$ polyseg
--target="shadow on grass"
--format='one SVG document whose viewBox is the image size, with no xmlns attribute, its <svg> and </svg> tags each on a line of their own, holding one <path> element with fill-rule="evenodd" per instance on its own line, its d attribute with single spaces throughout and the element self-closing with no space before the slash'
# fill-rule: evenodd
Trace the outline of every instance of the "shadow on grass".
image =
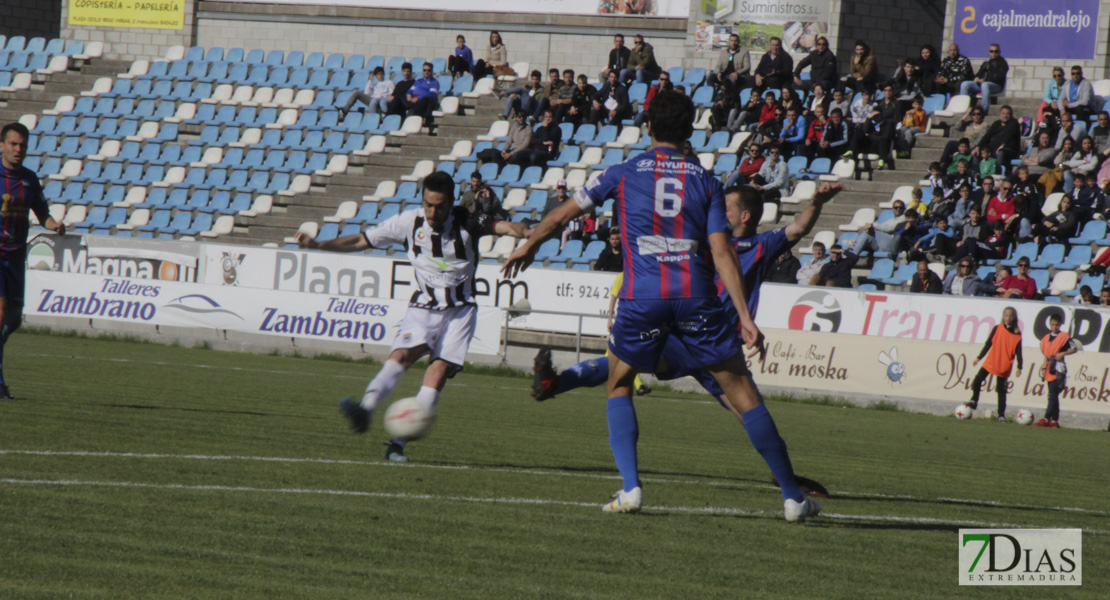
<svg viewBox="0 0 1110 600">
<path fill-rule="evenodd" d="M 148 405 L 130 404 L 105 404 L 101 406 L 112 408 L 120 408 L 142 410 L 164 410 L 199 413 L 226 414 L 230 414 L 267 417 L 272 415 L 268 413 L 249 411 L 221 410 L 188 408 L 184 407 L 172 407 Z"/>
</svg>

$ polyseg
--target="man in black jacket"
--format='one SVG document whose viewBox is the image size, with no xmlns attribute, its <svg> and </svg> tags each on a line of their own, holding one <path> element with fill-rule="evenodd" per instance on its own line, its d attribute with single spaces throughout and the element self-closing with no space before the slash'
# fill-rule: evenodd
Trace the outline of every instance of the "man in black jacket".
<svg viewBox="0 0 1110 600">
<path fill-rule="evenodd" d="M 621 272 L 623 268 L 623 257 L 621 250 L 620 231 L 618 227 L 613 227 L 609 229 L 608 245 L 600 254 L 598 258 L 594 263 L 593 270 L 600 271 Z"/>
<path fill-rule="evenodd" d="M 414 85 L 415 81 L 412 76 L 412 63 L 404 62 L 401 69 L 402 75 L 402 80 L 396 83 L 391 99 L 387 107 L 387 114 L 405 115 L 409 107 L 406 98 L 411 87 Z"/>
<path fill-rule="evenodd" d="M 814 85 L 819 84 L 826 90 L 832 90 L 837 88 L 838 79 L 837 60 L 835 54 L 828 48 L 828 40 L 823 36 L 816 38 L 816 48 L 798 63 L 793 71 L 795 84 L 800 88 L 808 92 Z M 810 67 L 810 77 L 808 81 L 801 79 L 800 75 L 806 67 Z"/>
<path fill-rule="evenodd" d="M 958 93 L 963 82 L 973 80 L 974 76 L 970 61 L 967 57 L 960 54 L 958 45 L 952 42 L 948 48 L 947 55 L 941 62 L 935 81 L 937 93 L 954 94 Z"/>
<path fill-rule="evenodd" d="M 780 89 L 790 82 L 793 71 L 793 60 L 788 53 L 783 50 L 781 39 L 776 37 L 771 37 L 769 45 L 769 51 L 763 55 L 755 72 L 755 87 L 761 91 L 766 88 L 773 89 Z"/>
<path fill-rule="evenodd" d="M 1011 161 L 1020 157 L 1020 145 L 1021 135 L 1020 126 L 1017 121 L 1012 115 L 1012 109 L 1008 104 L 1000 107 L 999 120 L 991 124 L 983 136 L 980 146 L 986 146 L 992 149 L 996 154 L 999 164 L 1008 165 Z"/>
<path fill-rule="evenodd" d="M 943 290 L 943 282 L 936 273 L 929 269 L 927 261 L 922 260 L 918 262 L 916 271 L 911 280 L 910 293 L 916 293 L 941 294 Z"/>
<path fill-rule="evenodd" d="M 529 160 L 518 163 L 523 166 L 532 165 L 546 169 L 548 160 L 553 160 L 557 157 L 562 139 L 562 131 L 554 121 L 553 111 L 549 108 L 543 112 L 542 125 L 533 131 L 530 142 Z"/>
<path fill-rule="evenodd" d="M 1008 63 L 1000 54 L 1000 46 L 992 43 L 989 48 L 990 58 L 982 64 L 974 80 L 963 82 L 960 86 L 960 94 L 972 96 L 976 93 L 981 93 L 981 106 L 985 111 L 989 111 L 991 95 L 1001 94 L 1005 87 L 1008 70 Z"/>
<path fill-rule="evenodd" d="M 611 124 L 619 124 L 621 120 L 631 117 L 631 105 L 629 101 L 628 89 L 618 82 L 618 72 L 610 71 L 608 81 L 597 91 L 592 100 L 592 108 L 589 121 L 597 126 L 603 120 Z"/>
<path fill-rule="evenodd" d="M 621 72 L 628 68 L 631 52 L 629 48 L 624 45 L 624 37 L 621 33 L 614 36 L 614 48 L 610 51 L 606 68 L 601 73 L 601 81 L 608 81 L 610 73 L 616 73 L 619 77 Z"/>
</svg>

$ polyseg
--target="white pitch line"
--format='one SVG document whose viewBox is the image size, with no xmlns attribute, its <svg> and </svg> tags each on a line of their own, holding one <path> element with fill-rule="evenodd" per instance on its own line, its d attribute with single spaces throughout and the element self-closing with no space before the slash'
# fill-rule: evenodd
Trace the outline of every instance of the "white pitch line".
<svg viewBox="0 0 1110 600">
<path fill-rule="evenodd" d="M 409 500 L 423 500 L 496 504 L 539 505 L 596 508 L 602 507 L 599 503 L 570 501 L 541 498 L 481 497 L 343 490 L 296 488 L 263 488 L 239 486 L 171 484 L 117 481 L 57 480 L 2 478 L 0 484 L 38 486 L 133 488 L 192 491 L 218 491 L 252 493 L 346 496 Z M 822 513 L 821 517 L 835 520 L 959 526 L 996 527 L 1020 527 L 1016 524 L 961 520 L 951 520 L 922 517 L 909 517 L 885 515 L 858 515 L 834 513 Z M 779 518 L 782 512 L 718 507 L 649 506 L 646 512 L 725 515 Z"/>
<path fill-rule="evenodd" d="M 620 476 L 585 473 L 531 469 L 516 469 L 467 465 L 452 465 L 314 458 L 184 454 L 73 451 L 25 450 L 0 449 L 0 455 L 23 455 L 122 458 L 224 461 L 244 461 L 286 463 L 327 464 L 393 468 L 409 468 L 458 471 L 468 471 L 592 479 L 619 480 Z M 1005 509 L 1027 509 L 1082 513 L 1106 516 L 1110 515 L 1110 511 L 1064 506 L 1047 506 L 976 499 L 943 497 L 925 498 L 910 495 L 832 490 L 834 500 L 836 495 L 883 499 L 893 499 L 952 504 L 978 503 Z M 641 477 L 644 482 L 741 489 L 778 490 L 776 486 L 763 484 L 667 478 Z"/>
</svg>

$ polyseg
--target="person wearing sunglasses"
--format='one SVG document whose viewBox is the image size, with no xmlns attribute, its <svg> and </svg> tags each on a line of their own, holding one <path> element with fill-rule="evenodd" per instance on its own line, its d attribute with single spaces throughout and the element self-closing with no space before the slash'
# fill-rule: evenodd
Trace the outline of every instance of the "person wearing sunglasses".
<svg viewBox="0 0 1110 600">
<path fill-rule="evenodd" d="M 1062 115 L 1065 111 L 1074 116 L 1077 121 L 1087 122 L 1096 109 L 1094 105 L 1095 99 L 1092 83 L 1083 76 L 1082 66 L 1076 65 L 1071 67 L 1070 72 L 1071 78 L 1060 88 L 1059 103 Z"/>
<path fill-rule="evenodd" d="M 981 280 L 975 272 L 975 263 L 969 258 L 965 258 L 958 262 L 956 269 L 952 271 L 945 281 L 943 287 L 943 294 L 947 295 L 970 296 L 974 296 L 981 282 Z"/>
<path fill-rule="evenodd" d="M 1007 62 L 1001 55 L 999 44 L 990 44 L 989 49 L 989 58 L 982 64 L 973 81 L 964 81 L 960 87 L 960 95 L 973 96 L 977 93 L 981 93 L 981 106 L 985 111 L 989 111 L 990 105 L 990 99 L 992 95 L 1000 95 L 1005 89 L 1006 79 L 1009 68 Z"/>
<path fill-rule="evenodd" d="M 433 118 L 433 112 L 438 105 L 439 83 L 433 72 L 432 62 L 425 62 L 422 68 L 423 77 L 415 81 L 406 96 L 406 104 L 409 110 L 409 116 L 419 116 L 423 118 L 425 126 L 431 126 Z"/>
</svg>

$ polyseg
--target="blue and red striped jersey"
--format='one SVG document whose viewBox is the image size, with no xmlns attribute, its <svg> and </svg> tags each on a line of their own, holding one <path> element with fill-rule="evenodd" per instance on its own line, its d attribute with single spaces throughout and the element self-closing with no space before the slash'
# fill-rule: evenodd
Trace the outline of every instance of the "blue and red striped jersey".
<svg viewBox="0 0 1110 600">
<path fill-rule="evenodd" d="M 624 283 L 620 299 L 662 299 L 708 297 L 718 294 L 707 239 L 709 234 L 731 231 L 725 212 L 723 188 L 719 180 L 697 162 L 686 157 L 678 150 L 660 147 L 631 157 L 624 162 L 606 169 L 599 177 L 577 192 L 575 200 L 584 210 L 601 205 L 607 198 L 613 198 L 622 242 Z"/>
<path fill-rule="evenodd" d="M 779 228 L 774 230 L 745 237 L 732 237 L 732 243 L 737 252 L 743 278 L 749 311 L 754 319 L 758 308 L 760 289 L 766 272 L 774 258 L 782 252 L 788 249 L 794 244 L 787 240 L 784 228 Z M 735 315 L 735 310 L 719 278 L 717 284 L 720 296 L 730 314 Z"/>
<path fill-rule="evenodd" d="M 0 260 L 23 259 L 26 255 L 29 226 L 29 211 L 34 211 L 42 223 L 48 215 L 48 207 L 38 177 L 31 170 L 21 167 L 13 170 L 5 167 L 0 162 Z"/>
</svg>

